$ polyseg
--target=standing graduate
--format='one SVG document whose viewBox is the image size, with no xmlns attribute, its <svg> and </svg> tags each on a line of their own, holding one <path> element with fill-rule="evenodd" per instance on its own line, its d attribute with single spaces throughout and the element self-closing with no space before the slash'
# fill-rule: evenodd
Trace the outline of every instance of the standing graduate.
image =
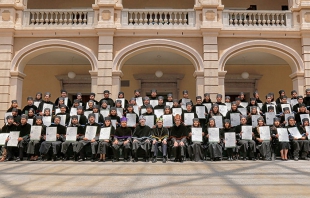
<svg viewBox="0 0 310 198">
<path fill-rule="evenodd" d="M 64 161 L 68 160 L 69 157 L 67 153 L 70 146 L 71 145 L 72 145 L 72 149 L 74 153 L 74 158 L 75 162 L 77 158 L 76 154 L 75 149 L 77 145 L 79 140 L 81 140 L 80 136 L 82 135 L 80 134 L 85 134 L 85 127 L 84 127 L 80 124 L 78 120 L 78 116 L 77 115 L 73 115 L 72 117 L 71 115 L 71 123 L 68 124 L 68 127 L 76 127 L 77 132 L 76 141 L 71 142 L 69 141 L 64 141 L 61 146 L 61 152 L 62 152 L 64 156 L 62 160 Z"/>
<path fill-rule="evenodd" d="M 243 153 L 243 160 L 246 161 L 247 159 L 247 155 L 249 152 L 249 158 L 253 160 L 254 161 L 256 161 L 256 159 L 254 155 L 256 152 L 256 144 L 254 140 L 254 134 L 252 131 L 252 139 L 250 140 L 246 140 L 242 139 L 242 133 L 243 135 L 242 126 L 247 126 L 247 125 L 248 121 L 247 122 L 247 117 L 243 115 L 240 120 L 240 125 L 239 125 L 235 127 L 236 136 L 236 138 L 238 134 L 240 138 L 237 138 L 237 145 L 241 147 L 240 148 L 239 150 Z M 250 125 L 248 125 L 248 126 L 252 126 Z"/>
<path fill-rule="evenodd" d="M 256 90 L 253 94 L 254 98 L 255 98 L 257 103 L 264 103 L 260 100 L 259 95 L 259 94 Z"/>
<path fill-rule="evenodd" d="M 241 117 L 242 114 L 241 113 L 237 108 L 237 103 L 236 102 L 232 102 L 231 105 L 231 110 L 228 111 L 225 117 L 225 118 L 230 120 L 231 118 L 231 114 L 234 113 L 238 113 Z"/>
<path fill-rule="evenodd" d="M 56 99 L 55 104 L 55 106 L 58 106 L 59 102 L 59 98 L 63 98 L 64 100 L 64 105 L 66 105 L 66 106 L 71 108 L 72 104 L 71 100 L 68 98 L 67 91 L 63 89 L 64 90 L 59 91 L 61 92 L 61 96 L 60 97 Z"/>
<path fill-rule="evenodd" d="M 299 105 L 299 109 L 298 114 L 297 112 L 295 116 L 296 124 L 299 125 L 297 126 L 302 125 L 302 121 L 301 116 L 304 115 L 309 115 L 309 113 L 307 111 L 305 104 L 304 105 L 303 103 Z"/>
<path fill-rule="evenodd" d="M 53 106 L 50 113 L 52 116 L 55 110 L 55 106 L 54 103 L 50 101 L 51 94 L 48 92 L 47 91 L 44 95 L 44 99 L 39 105 L 38 109 L 39 115 L 43 116 L 44 112 L 43 106 L 45 105 L 43 104 L 51 104 Z"/>
<path fill-rule="evenodd" d="M 110 94 L 109 90 L 104 90 L 103 95 L 104 93 L 104 97 L 100 100 L 99 104 L 100 102 L 100 106 L 103 100 L 106 100 L 108 104 L 110 107 L 114 107 L 115 105 L 114 101 L 112 100 L 114 99 L 109 98 Z"/>
<path fill-rule="evenodd" d="M 14 120 L 13 116 L 10 115 L 6 117 L 7 122 L 2 128 L 1 133 L 10 133 L 12 131 L 18 131 L 18 128 L 16 124 L 14 124 Z M 3 148 L 2 159 L 1 157 L 0 162 L 8 161 L 12 160 L 12 156 L 7 156 L 8 152 L 7 143 L 9 139 L 9 137 L 8 137 L 5 142 L 4 149 Z"/>
<path fill-rule="evenodd" d="M 151 105 L 147 105 L 146 108 L 146 112 L 141 115 L 146 116 L 153 116 L 154 117 L 153 122 L 153 127 L 152 128 L 156 127 L 155 126 L 156 121 L 157 117 L 154 113 L 153 108 Z"/>
<path fill-rule="evenodd" d="M 216 99 L 216 104 L 221 105 L 227 105 L 224 103 L 222 103 L 222 94 L 217 94 Z"/>
<path fill-rule="evenodd" d="M 14 108 L 12 110 L 12 115 L 14 120 L 14 124 L 18 126 L 19 125 L 21 121 L 21 117 L 18 113 L 18 109 Z"/>
<path fill-rule="evenodd" d="M 18 113 L 18 115 L 22 115 L 22 111 L 19 109 L 18 108 L 18 104 L 17 100 L 12 100 L 11 102 L 11 106 L 10 107 L 7 111 L 7 112 L 11 112 L 14 110 L 12 109 L 17 109 Z"/>
<path fill-rule="evenodd" d="M 164 97 L 162 96 L 158 96 L 158 105 L 155 106 L 154 109 L 164 109 L 165 106 L 164 101 Z"/>
<path fill-rule="evenodd" d="M 87 121 L 88 121 L 86 116 L 84 114 L 83 106 L 78 106 L 77 109 L 77 115 L 79 118 L 79 124 L 84 125 L 86 125 Z"/>
<path fill-rule="evenodd" d="M 272 95 L 268 94 L 267 96 L 266 94 L 266 102 L 263 104 L 262 109 L 263 114 L 264 113 L 268 112 L 267 105 L 274 105 L 270 102 L 272 102 Z"/>
<path fill-rule="evenodd" d="M 189 98 L 189 94 L 187 90 L 183 90 L 183 98 L 179 100 L 179 104 L 182 106 L 183 106 L 187 105 L 185 104 L 189 102 L 193 104 L 192 100 Z"/>
<path fill-rule="evenodd" d="M 186 114 L 187 114 L 189 113 L 194 115 L 194 118 L 198 118 L 197 114 L 196 113 L 193 109 L 192 107 L 192 103 L 191 102 L 187 102 L 186 105 L 186 110 L 183 110 L 183 112 L 181 118 L 185 123 L 185 118 Z M 191 125 L 187 125 L 184 123 L 185 127 L 186 125 L 188 129 L 190 129 Z"/>
<path fill-rule="evenodd" d="M 27 105 L 23 108 L 22 113 L 23 114 L 28 115 L 28 113 L 29 109 L 33 109 L 35 112 L 36 114 L 37 108 L 34 104 L 33 102 L 33 98 L 30 96 L 28 97 L 27 98 Z"/>
<path fill-rule="evenodd" d="M 129 157 L 128 155 L 130 151 L 131 147 L 131 141 L 132 131 L 127 126 L 127 119 L 126 117 L 122 117 L 121 121 L 121 125 L 120 127 L 116 129 L 112 145 L 113 153 L 114 157 L 113 162 L 118 162 L 119 160 L 119 156 L 120 148 L 123 148 L 124 160 L 124 162 L 128 162 L 129 161 Z"/>
<path fill-rule="evenodd" d="M 60 112 L 55 115 L 58 116 L 65 116 L 65 125 L 66 127 L 69 123 L 70 119 L 70 115 L 71 114 L 67 113 L 67 107 L 63 104 L 61 105 L 60 106 Z"/>
<path fill-rule="evenodd" d="M 27 147 L 29 140 L 30 137 L 29 137 L 31 129 L 31 125 L 27 123 L 28 119 L 28 116 L 23 114 L 21 117 L 21 123 L 18 128 L 19 128 L 20 133 L 19 135 L 17 148 L 19 149 L 19 155 L 16 159 L 16 162 L 21 161 L 23 160 L 23 156 L 24 152 Z M 10 152 L 10 148 L 8 151 L 8 155 Z"/>
<path fill-rule="evenodd" d="M 104 118 L 102 114 L 100 113 L 99 109 L 99 105 L 94 105 L 93 108 L 93 112 L 96 116 L 97 113 L 96 120 L 96 122 L 100 124 L 103 124 L 104 122 Z M 98 115 L 98 119 L 97 117 Z"/>
<path fill-rule="evenodd" d="M 35 112 L 35 110 L 31 108 L 28 110 L 28 123 L 31 125 L 35 124 L 36 117 Z"/>
<path fill-rule="evenodd" d="M 78 107 L 79 106 L 81 106 L 85 107 L 85 103 L 82 98 L 82 93 L 77 93 L 76 96 L 77 98 L 76 99 L 79 103 Z"/>
<path fill-rule="evenodd" d="M 204 96 L 203 102 L 201 103 L 212 103 L 210 96 L 210 94 L 209 93 L 205 93 Z M 208 108 L 208 110 L 209 110 L 209 109 Z"/>
<path fill-rule="evenodd" d="M 169 93 L 168 95 L 167 93 L 167 98 L 164 102 L 166 107 L 168 104 L 169 103 L 171 103 L 171 101 L 173 105 L 173 94 Z"/>
<path fill-rule="evenodd" d="M 163 127 L 163 120 L 162 118 L 158 118 L 156 123 L 156 127 L 152 129 L 151 136 L 152 147 L 151 152 L 153 152 L 154 155 L 153 156 L 152 163 L 156 163 L 157 162 L 158 150 L 161 150 L 163 155 L 163 163 L 166 163 L 167 159 L 167 140 L 169 136 L 169 132 L 167 128 Z"/>
<path fill-rule="evenodd" d="M 157 90 L 156 89 L 152 89 L 151 92 L 151 94 L 150 99 L 153 100 L 157 100 Z"/>
<path fill-rule="evenodd" d="M 110 113 L 108 117 L 112 118 L 111 119 L 111 122 L 113 122 L 114 120 L 115 124 L 115 128 L 118 128 L 120 124 L 120 118 L 117 114 L 117 109 L 115 107 L 111 107 L 110 109 Z"/>
<path fill-rule="evenodd" d="M 92 100 L 93 101 L 93 105 L 97 104 L 101 105 L 101 100 L 100 103 L 95 99 L 96 94 L 94 93 L 90 93 L 89 97 L 89 101 Z M 88 103 L 87 101 L 85 108 L 86 109 L 88 109 L 89 108 L 87 103 Z"/>
<path fill-rule="evenodd" d="M 285 97 L 285 91 L 284 90 L 280 90 L 279 92 L 279 96 L 276 100 L 276 104 L 280 104 L 283 97 L 284 95 Z"/>
<path fill-rule="evenodd" d="M 236 156 L 237 152 L 236 153 L 236 148 L 226 148 L 225 145 L 226 141 L 225 143 L 225 133 L 229 133 L 234 132 L 235 134 L 235 130 L 232 126 L 231 128 L 231 121 L 229 119 L 225 119 L 224 122 L 224 126 L 221 130 L 220 133 L 220 137 L 224 143 L 224 149 L 225 149 L 227 153 L 228 161 L 236 160 Z M 236 134 L 236 136 L 238 136 L 240 135 Z M 238 138 L 236 137 L 236 141 Z M 237 145 L 237 142 L 236 143 Z"/>
<path fill-rule="evenodd" d="M 205 137 L 208 143 L 208 147 L 210 155 L 210 160 L 213 161 L 221 161 L 222 159 L 222 144 L 219 137 L 219 139 L 218 142 L 209 142 L 209 134 L 208 129 L 211 128 L 216 128 L 215 118 L 210 118 L 207 124 L 206 133 L 205 132 Z"/>
<path fill-rule="evenodd" d="M 299 147 L 300 152 L 301 150 L 301 159 L 308 160 L 308 158 L 307 156 L 309 152 L 309 142 L 308 137 L 309 133 L 306 131 L 306 127 L 309 126 L 309 120 L 308 118 L 304 118 L 303 120 L 302 118 L 302 124 L 298 126 L 297 124 L 297 126 L 299 133 L 300 131 L 301 137 L 295 137 L 293 134 L 292 136 L 294 140 L 297 140 Z M 294 146 L 295 148 L 295 143 Z"/>
<path fill-rule="evenodd" d="M 271 148 L 270 141 L 266 141 L 262 139 L 261 140 L 260 133 L 260 128 L 258 127 L 266 126 L 263 117 L 259 117 L 257 120 L 257 127 L 253 128 L 253 131 L 257 147 L 258 147 L 259 152 L 262 157 L 263 160 L 271 161 Z M 257 158 L 258 160 L 259 158 L 259 154 Z M 271 138 L 270 139 L 271 141 Z"/>
<path fill-rule="evenodd" d="M 193 110 L 196 114 L 197 112 L 197 106 L 198 108 L 205 107 L 203 108 L 205 112 L 204 115 L 204 117 L 203 118 L 199 118 L 200 126 L 202 126 L 204 132 L 205 128 L 206 120 L 208 116 L 208 110 L 206 106 L 202 104 L 202 98 L 201 96 L 197 96 L 196 99 L 196 105 L 193 106 Z"/>
<path fill-rule="evenodd" d="M 42 118 L 42 116 L 36 116 L 36 117 L 35 121 L 34 126 L 41 126 L 41 135 L 40 140 L 30 140 L 28 144 L 27 153 L 29 157 L 30 155 L 30 161 L 37 161 L 40 153 L 39 152 L 40 147 L 41 143 L 43 140 L 43 136 L 47 135 L 46 134 L 46 127 L 43 123 Z M 31 136 L 30 137 L 31 139 Z"/>
<path fill-rule="evenodd" d="M 288 159 L 287 155 L 290 148 L 290 143 L 288 142 L 279 142 L 279 135 L 277 129 L 282 127 L 280 123 L 280 118 L 274 118 L 274 123 L 272 127 L 271 125 L 272 142 L 272 146 L 273 152 L 272 150 L 273 154 L 277 146 L 279 146 L 281 156 L 281 160 L 283 161 L 287 161 Z"/>
<path fill-rule="evenodd" d="M 192 138 L 192 134 L 193 128 L 201 128 L 202 130 L 202 137 L 201 139 L 203 140 L 204 132 L 202 127 L 201 126 L 198 118 L 194 118 L 193 121 L 193 123 L 189 131 L 190 131 L 188 136 L 189 138 L 188 143 L 189 141 L 188 149 L 188 153 L 191 161 L 196 161 L 194 162 L 203 161 L 204 157 L 203 145 L 203 141 L 200 142 L 193 142 L 191 136 Z"/>
<path fill-rule="evenodd" d="M 144 116 L 140 116 L 139 120 L 139 124 L 135 129 L 132 135 L 132 147 L 133 155 L 134 157 L 133 162 L 137 162 L 138 160 L 137 151 L 140 147 L 141 148 L 144 150 L 145 154 L 144 160 L 145 162 L 149 162 L 150 151 L 151 147 L 151 129 L 149 126 L 145 125 L 145 121 L 146 121 Z"/>
<path fill-rule="evenodd" d="M 297 96 L 296 100 L 297 98 L 297 104 L 294 105 L 292 110 L 293 110 L 294 113 L 297 113 L 298 112 L 298 108 L 300 108 L 300 105 L 303 104 L 304 104 L 303 101 L 303 97 L 301 96 Z M 309 113 L 308 109 L 307 112 Z"/>
<path fill-rule="evenodd" d="M 98 154 L 100 155 L 99 162 L 105 162 L 106 158 L 107 151 L 110 146 L 111 146 L 113 138 L 115 134 L 115 130 L 114 126 L 112 126 L 111 122 L 111 118 L 109 117 L 105 117 L 104 122 L 104 128 L 109 127 L 110 129 L 110 137 L 109 139 L 101 140 L 99 141 L 98 146 Z"/>
<path fill-rule="evenodd" d="M 128 99 L 127 101 L 124 96 L 124 92 L 119 92 L 118 95 L 118 99 L 124 99 L 124 104 L 122 104 L 122 106 L 124 109 L 127 108 L 128 103 Z"/>
<path fill-rule="evenodd" d="M 183 163 L 184 158 L 186 153 L 186 147 L 188 134 L 188 130 L 186 126 L 184 126 L 181 122 L 181 116 L 177 114 L 174 118 L 175 124 L 171 129 L 170 137 L 172 145 L 172 152 L 175 159 L 174 158 L 174 162 L 179 162 Z"/>
<path fill-rule="evenodd" d="M 49 127 L 55 127 L 57 128 L 56 137 L 56 141 L 51 142 L 45 141 L 43 141 L 41 145 L 39 150 L 42 156 L 42 160 L 46 161 L 47 159 L 48 161 L 48 155 L 47 157 L 50 148 L 52 147 L 52 151 L 53 155 L 52 157 L 52 161 L 56 161 L 57 159 L 57 154 L 59 153 L 61 146 L 62 143 L 66 134 L 66 127 L 60 124 L 61 120 L 61 117 L 59 116 L 55 116 L 54 121 L 54 123 Z M 44 139 L 46 140 L 46 136 Z"/>
</svg>

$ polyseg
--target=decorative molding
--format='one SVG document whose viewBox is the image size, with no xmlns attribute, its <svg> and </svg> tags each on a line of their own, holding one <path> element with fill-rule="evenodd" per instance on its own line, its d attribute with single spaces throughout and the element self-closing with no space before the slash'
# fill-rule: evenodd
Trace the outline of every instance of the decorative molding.
<svg viewBox="0 0 310 198">
<path fill-rule="evenodd" d="M 142 83 L 147 82 L 153 82 L 157 83 L 168 82 L 177 82 L 178 80 L 182 80 L 184 78 L 184 74 L 178 74 L 172 73 L 174 74 L 164 73 L 162 77 L 159 78 L 154 75 L 156 74 L 135 74 L 133 75 L 135 79 L 136 80 L 140 80 Z"/>
</svg>

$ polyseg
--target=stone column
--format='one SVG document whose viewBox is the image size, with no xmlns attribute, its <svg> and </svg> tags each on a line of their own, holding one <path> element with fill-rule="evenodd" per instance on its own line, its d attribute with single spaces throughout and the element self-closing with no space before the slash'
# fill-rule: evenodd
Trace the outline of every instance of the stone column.
<svg viewBox="0 0 310 198">
<path fill-rule="evenodd" d="M 302 49 L 304 65 L 304 86 L 305 86 L 302 91 L 297 94 L 304 95 L 305 93 L 305 89 L 310 88 L 310 38 L 302 38 Z M 292 77 L 294 88 L 296 87 L 294 86 L 298 86 L 300 79 L 300 75 L 297 75 L 297 73 L 290 75 L 291 79 Z"/>
<path fill-rule="evenodd" d="M 218 72 L 218 80 L 219 78 L 218 82 L 219 80 L 218 89 L 219 91 L 217 92 L 223 95 L 223 98 L 225 98 L 225 78 L 227 71 L 220 71 L 222 72 Z"/>
<path fill-rule="evenodd" d="M 120 71 L 113 71 L 112 74 L 112 88 L 111 95 L 112 93 L 111 97 L 114 99 L 118 98 L 118 92 L 120 91 L 121 85 L 121 78 L 123 75 L 124 74 Z"/>
<path fill-rule="evenodd" d="M 303 95 L 305 92 L 305 87 L 304 89 L 305 81 L 305 77 L 304 79 L 305 74 L 303 73 L 294 73 L 289 76 L 291 77 L 293 84 L 293 89 L 297 91 L 298 95 Z"/>
<path fill-rule="evenodd" d="M 204 72 L 197 72 L 197 70 L 194 74 L 194 76 L 196 80 L 196 96 L 202 96 L 203 98 L 204 92 Z"/>
</svg>

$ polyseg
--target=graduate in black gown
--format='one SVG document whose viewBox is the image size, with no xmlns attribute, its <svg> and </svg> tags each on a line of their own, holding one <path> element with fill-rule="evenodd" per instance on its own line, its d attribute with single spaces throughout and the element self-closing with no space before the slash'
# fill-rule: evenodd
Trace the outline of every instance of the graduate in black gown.
<svg viewBox="0 0 310 198">
<path fill-rule="evenodd" d="M 279 142 L 279 135 L 277 130 L 278 128 L 282 128 L 280 121 L 280 118 L 276 118 L 278 117 L 274 118 L 274 122 L 273 126 L 270 127 L 272 136 L 272 144 L 273 154 L 277 146 L 279 146 L 281 156 L 281 160 L 283 161 L 287 161 L 288 159 L 287 155 L 290 148 L 290 143 L 288 142 Z"/>
<path fill-rule="evenodd" d="M 28 144 L 27 153 L 29 157 L 30 155 L 30 161 L 37 161 L 39 156 L 40 155 L 39 150 L 41 143 L 43 140 L 43 136 L 46 135 L 46 127 L 43 123 L 42 118 L 42 116 L 36 116 L 36 117 L 35 121 L 34 126 L 41 126 L 41 135 L 40 140 L 30 140 Z M 31 139 L 31 134 L 30 137 Z"/>
<path fill-rule="evenodd" d="M 115 162 L 119 161 L 119 153 L 120 148 L 123 148 L 124 160 L 124 162 L 128 162 L 129 160 L 128 155 L 130 151 L 131 147 L 131 139 L 132 133 L 131 129 L 127 127 L 127 119 L 126 117 L 122 117 L 121 120 L 121 126 L 118 128 L 116 130 L 113 141 L 112 146 L 114 157 L 113 162 Z"/>
<path fill-rule="evenodd" d="M 6 111 L 8 112 L 12 112 L 13 109 L 17 109 L 18 113 L 18 115 L 22 115 L 22 113 L 21 109 L 18 108 L 18 104 L 17 100 L 13 100 L 12 99 L 11 104 L 10 108 Z"/>
<path fill-rule="evenodd" d="M 204 99 L 203 99 L 202 103 L 212 103 L 210 96 L 210 94 L 209 93 L 205 93 L 204 95 Z M 210 111 L 209 108 L 208 110 Z"/>
<path fill-rule="evenodd" d="M 14 125 L 14 120 L 13 116 L 10 115 L 6 117 L 7 122 L 2 128 L 1 133 L 10 133 L 12 131 L 17 131 L 18 129 L 18 127 L 15 123 Z M 12 160 L 11 156 L 7 156 L 8 152 L 7 151 L 7 142 L 9 141 L 9 137 L 8 137 L 5 142 L 4 149 L 3 148 L 2 159 L 1 157 L 0 162 L 2 162 Z"/>
<path fill-rule="evenodd" d="M 114 99 L 109 98 L 110 94 L 109 90 L 104 90 L 103 95 L 104 93 L 104 97 L 100 100 L 99 104 L 100 102 L 100 107 L 103 100 L 106 100 L 108 105 L 110 106 L 110 108 L 115 106 L 115 104 L 113 100 Z"/>
<path fill-rule="evenodd" d="M 184 158 L 186 153 L 186 147 L 187 143 L 188 131 L 187 127 L 181 122 L 181 116 L 177 114 L 174 118 L 175 124 L 171 129 L 170 137 L 172 145 L 172 152 L 175 159 L 174 158 L 174 162 L 179 162 L 183 163 Z"/>
<path fill-rule="evenodd" d="M 137 151 L 140 147 L 141 148 L 144 150 L 145 154 L 144 160 L 145 162 L 149 162 L 150 151 L 151 147 L 151 129 L 149 126 L 145 125 L 145 121 L 146 121 L 144 116 L 140 116 L 139 120 L 139 124 L 135 129 L 132 135 L 132 147 L 133 155 L 134 157 L 133 162 L 137 162 L 138 160 Z"/>
<path fill-rule="evenodd" d="M 23 114 L 28 115 L 28 113 L 29 109 L 33 109 L 35 112 L 36 114 L 37 108 L 34 104 L 33 102 L 33 98 L 30 96 L 28 97 L 27 98 L 27 105 L 23 108 L 22 113 Z"/>
<path fill-rule="evenodd" d="M 231 126 L 231 121 L 229 119 L 225 119 L 224 122 L 224 128 L 221 129 L 220 133 L 220 137 L 222 140 L 224 144 L 224 149 L 226 150 L 227 154 L 228 161 L 236 160 L 236 156 L 237 152 L 236 153 L 236 148 L 226 148 L 225 145 L 226 141 L 225 143 L 225 133 L 231 133 L 231 132 L 235 133 L 235 129 L 232 127 Z M 236 139 L 237 141 L 237 136 Z"/>
<path fill-rule="evenodd" d="M 59 104 L 59 98 L 63 98 L 64 100 L 64 105 L 66 105 L 66 106 L 71 108 L 72 104 L 71 100 L 69 99 L 67 95 L 67 91 L 65 90 L 61 90 L 60 93 L 61 91 L 61 96 L 58 98 L 56 100 L 54 104 L 56 105 L 54 106 L 58 106 Z"/>
<path fill-rule="evenodd" d="M 196 114 L 197 112 L 196 108 L 199 107 L 197 108 L 205 107 L 203 108 L 205 112 L 205 113 L 203 118 L 199 118 L 200 126 L 202 126 L 204 132 L 205 128 L 206 120 L 208 116 L 208 110 L 206 106 L 202 104 L 202 98 L 201 96 L 197 96 L 196 99 L 196 105 L 193 106 L 193 110 Z"/>
<path fill-rule="evenodd" d="M 257 120 L 257 127 L 253 128 L 254 138 L 255 136 L 256 147 L 258 148 L 260 155 L 261 156 L 263 160 L 271 161 L 271 148 L 270 141 L 268 141 L 261 139 L 260 134 L 260 128 L 258 127 L 266 126 L 265 122 L 263 117 L 259 117 Z M 258 154 L 257 159 L 259 159 L 259 155 Z M 271 138 L 270 139 L 271 141 Z"/>
<path fill-rule="evenodd" d="M 112 127 L 111 118 L 109 117 L 105 117 L 104 121 L 104 125 L 103 128 L 109 127 L 110 129 L 110 137 L 109 139 L 99 140 L 98 147 L 98 154 L 100 155 L 99 162 L 105 162 L 106 158 L 107 151 L 110 146 L 111 146 L 113 138 L 115 134 L 115 129 L 113 125 Z"/>
<path fill-rule="evenodd" d="M 47 91 L 44 95 L 44 100 L 39 104 L 38 109 L 39 115 L 43 116 L 44 112 L 43 106 L 45 105 L 43 104 L 51 104 L 53 106 L 50 113 L 52 116 L 55 110 L 55 106 L 54 103 L 50 101 L 51 94 L 48 92 Z"/>
<path fill-rule="evenodd" d="M 189 145 L 188 146 L 188 153 L 191 161 L 199 162 L 197 161 L 203 161 L 204 157 L 203 145 L 203 141 L 199 142 L 193 142 L 191 137 L 192 137 L 193 128 L 201 128 L 202 132 L 202 135 L 201 140 L 203 140 L 204 132 L 203 128 L 201 126 L 198 118 L 194 118 L 193 121 L 193 123 L 189 131 L 188 140 Z"/>
<path fill-rule="evenodd" d="M 152 129 L 151 135 L 152 149 L 153 150 L 151 150 L 154 155 L 153 156 L 152 163 L 156 163 L 157 162 L 158 150 L 161 150 L 163 154 L 163 163 L 166 163 L 167 159 L 167 140 L 169 136 L 169 132 L 167 128 L 163 127 L 163 120 L 162 118 L 158 118 L 156 123 L 156 127 Z"/>
<path fill-rule="evenodd" d="M 211 128 L 216 128 L 215 118 L 210 118 L 207 124 L 205 135 L 206 141 L 208 145 L 208 149 L 210 154 L 210 160 L 213 161 L 221 161 L 222 159 L 222 147 L 223 147 L 222 143 L 219 138 L 218 142 L 209 142 L 209 134 L 208 129 Z"/>
</svg>

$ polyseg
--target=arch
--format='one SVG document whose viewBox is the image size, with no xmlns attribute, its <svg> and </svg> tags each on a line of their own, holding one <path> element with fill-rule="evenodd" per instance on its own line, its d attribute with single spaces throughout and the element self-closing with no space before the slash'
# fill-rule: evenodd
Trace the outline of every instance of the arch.
<svg viewBox="0 0 310 198">
<path fill-rule="evenodd" d="M 18 51 L 12 60 L 11 71 L 17 71 L 23 73 L 24 68 L 27 63 L 33 58 L 41 54 L 53 51 L 67 51 L 72 52 L 87 58 L 89 61 L 91 65 L 92 69 L 92 71 L 97 71 L 97 59 L 92 50 L 80 44 L 70 41 L 58 39 L 51 39 L 49 40 L 45 40 L 36 42 L 28 45 Z"/>
<path fill-rule="evenodd" d="M 297 73 L 304 72 L 304 66 L 303 61 L 299 54 L 293 49 L 283 44 L 277 42 L 264 40 L 255 40 L 251 41 L 248 41 L 240 43 L 236 45 L 232 46 L 224 51 L 219 60 L 219 71 L 224 71 L 224 66 L 225 68 L 226 63 L 230 58 L 243 53 L 243 52 L 256 51 L 260 51 L 272 54 L 279 57 L 283 59 L 290 65 L 292 72 L 293 73 Z"/>
<path fill-rule="evenodd" d="M 193 63 L 196 72 L 202 71 L 203 65 L 203 60 L 201 56 L 196 50 L 189 46 L 185 44 L 176 41 L 165 39 L 147 39 L 149 40 L 140 41 L 132 44 L 122 49 L 115 57 L 113 63 L 113 71 L 121 71 L 121 69 L 125 62 L 132 57 L 141 53 L 161 49 L 161 50 L 173 52 L 185 57 Z"/>
</svg>

